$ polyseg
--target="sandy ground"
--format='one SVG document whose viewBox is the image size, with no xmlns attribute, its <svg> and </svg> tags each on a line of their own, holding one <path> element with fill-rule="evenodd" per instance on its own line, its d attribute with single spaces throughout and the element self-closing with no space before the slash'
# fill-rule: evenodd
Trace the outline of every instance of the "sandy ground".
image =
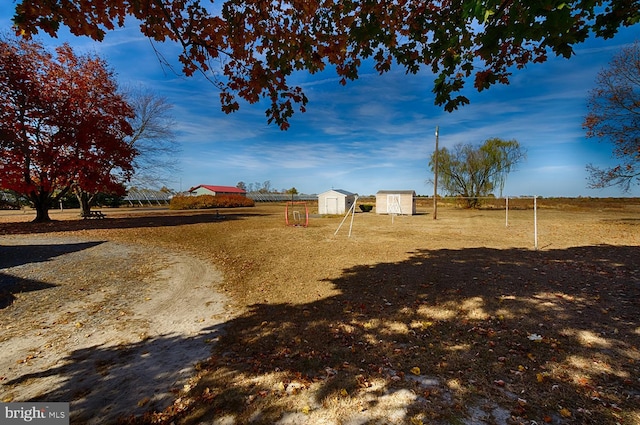
<svg viewBox="0 0 640 425">
<path fill-rule="evenodd" d="M 0 281 L 3 291 L 0 303 L 0 400 L 5 402 L 33 400 L 70 401 L 71 422 L 94 424 L 113 422 L 120 416 L 139 414 L 151 408 L 162 409 L 173 401 L 178 390 L 187 386 L 198 362 L 207 358 L 221 331 L 220 324 L 229 319 L 226 298 L 216 291 L 222 275 L 208 263 L 195 258 L 167 251 L 106 241 L 61 237 L 24 235 L 0 237 Z M 70 297 L 74 293 L 82 296 Z"/>
</svg>

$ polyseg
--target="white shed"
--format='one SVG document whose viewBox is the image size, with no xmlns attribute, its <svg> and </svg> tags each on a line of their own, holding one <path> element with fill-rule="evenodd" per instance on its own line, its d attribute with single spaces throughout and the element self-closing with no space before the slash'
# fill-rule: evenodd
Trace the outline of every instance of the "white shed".
<svg viewBox="0 0 640 425">
<path fill-rule="evenodd" d="M 379 190 L 376 195 L 376 213 L 381 214 L 415 215 L 416 211 L 416 206 L 415 191 L 411 190 Z"/>
<path fill-rule="evenodd" d="M 340 189 L 332 189 L 318 195 L 318 214 L 345 214 L 351 208 L 355 201 L 356 194 Z"/>
</svg>

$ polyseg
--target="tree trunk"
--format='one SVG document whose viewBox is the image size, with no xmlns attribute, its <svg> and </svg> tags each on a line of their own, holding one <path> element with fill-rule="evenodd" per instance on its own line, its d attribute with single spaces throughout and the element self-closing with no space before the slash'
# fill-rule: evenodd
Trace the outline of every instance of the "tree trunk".
<svg viewBox="0 0 640 425">
<path fill-rule="evenodd" d="M 51 220 L 48 213 L 50 206 L 50 200 L 47 192 L 39 193 L 40 194 L 32 193 L 29 199 L 33 202 L 36 212 L 36 216 L 33 222 L 50 222 Z"/>
<path fill-rule="evenodd" d="M 90 210 L 90 203 L 92 199 L 91 198 L 87 192 L 81 191 L 77 191 L 76 196 L 79 202 L 81 210 L 81 215 L 84 216 L 89 214 Z"/>
</svg>

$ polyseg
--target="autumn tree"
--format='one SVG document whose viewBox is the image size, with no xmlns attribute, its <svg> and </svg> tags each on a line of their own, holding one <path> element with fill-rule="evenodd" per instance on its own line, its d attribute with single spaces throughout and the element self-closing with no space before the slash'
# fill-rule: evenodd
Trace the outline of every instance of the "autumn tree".
<svg viewBox="0 0 640 425">
<path fill-rule="evenodd" d="M 436 157 L 438 161 L 438 178 L 441 183 L 441 187 L 446 191 L 448 195 L 462 197 L 467 205 L 472 208 L 478 206 L 480 197 L 489 195 L 498 190 L 501 196 L 507 176 L 526 155 L 524 150 L 516 140 L 505 141 L 498 138 L 486 140 L 481 146 L 474 146 L 470 144 L 457 144 L 452 149 L 442 148 L 433 153 L 430 162 L 431 171 L 434 172 Z"/>
<path fill-rule="evenodd" d="M 29 199 L 36 211 L 35 221 L 49 221 L 48 208 L 77 187 L 90 191 L 117 192 L 133 172 L 132 163 L 136 153 L 124 140 L 131 135 L 131 127 L 128 121 L 133 115 L 133 111 L 122 95 L 118 93 L 115 78 L 102 59 L 92 56 L 77 56 L 67 44 L 56 49 L 54 54 L 47 51 L 41 43 L 6 38 L 0 40 L 0 188 L 13 190 Z"/>
<path fill-rule="evenodd" d="M 589 188 L 602 188 L 612 186 L 618 186 L 627 192 L 633 184 L 640 183 L 640 42 L 635 42 L 633 45 L 623 48 L 612 60 L 608 67 L 602 70 L 596 78 L 596 86 L 590 93 L 588 100 L 588 112 L 583 125 L 587 132 L 587 136 L 612 143 L 613 147 L 613 156 L 621 162 L 610 168 L 603 169 L 591 164 L 587 165 L 589 176 Z"/>
<path fill-rule="evenodd" d="M 89 36 L 96 40 L 102 40 L 106 32 L 123 25 L 127 17 L 137 18 L 142 34 L 157 42 L 174 41 L 183 48 L 178 58 L 186 75 L 201 71 L 209 77 L 221 75 L 225 77 L 214 81 L 220 89 L 220 100 L 224 111 L 231 112 L 239 109 L 239 98 L 251 103 L 266 99 L 268 120 L 286 129 L 296 108 L 304 111 L 307 98 L 301 87 L 290 84 L 289 79 L 297 71 L 319 72 L 328 67 L 334 68 L 342 84 L 358 78 L 360 67 L 368 58 L 379 73 L 385 73 L 397 64 L 413 75 L 425 67 L 433 72 L 435 103 L 450 111 L 470 101 L 461 92 L 470 78 L 476 90 L 484 90 L 497 83 L 507 84 L 512 71 L 533 63 L 545 62 L 549 54 L 570 58 L 574 47 L 592 35 L 605 38 L 612 37 L 620 27 L 640 23 L 640 7 L 635 0 L 581 1 L 496 1 L 480 0 L 436 1 L 390 0 L 377 1 L 343 0 L 221 1 L 220 13 L 215 14 L 199 0 L 23 0 L 17 2 L 13 20 L 18 32 L 27 36 L 42 30 L 54 37 L 62 24 L 68 26 L 73 34 Z"/>
</svg>

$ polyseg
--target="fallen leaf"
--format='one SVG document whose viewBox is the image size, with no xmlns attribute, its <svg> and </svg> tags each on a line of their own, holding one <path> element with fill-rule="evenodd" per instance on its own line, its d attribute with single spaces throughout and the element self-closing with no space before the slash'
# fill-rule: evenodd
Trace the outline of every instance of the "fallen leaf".
<svg viewBox="0 0 640 425">
<path fill-rule="evenodd" d="M 572 413 L 566 408 L 561 408 L 559 412 L 561 416 L 565 417 L 566 418 L 571 417 Z"/>
<path fill-rule="evenodd" d="M 413 374 L 417 376 L 421 374 L 421 371 L 419 367 L 414 367 L 409 371 Z"/>
</svg>

